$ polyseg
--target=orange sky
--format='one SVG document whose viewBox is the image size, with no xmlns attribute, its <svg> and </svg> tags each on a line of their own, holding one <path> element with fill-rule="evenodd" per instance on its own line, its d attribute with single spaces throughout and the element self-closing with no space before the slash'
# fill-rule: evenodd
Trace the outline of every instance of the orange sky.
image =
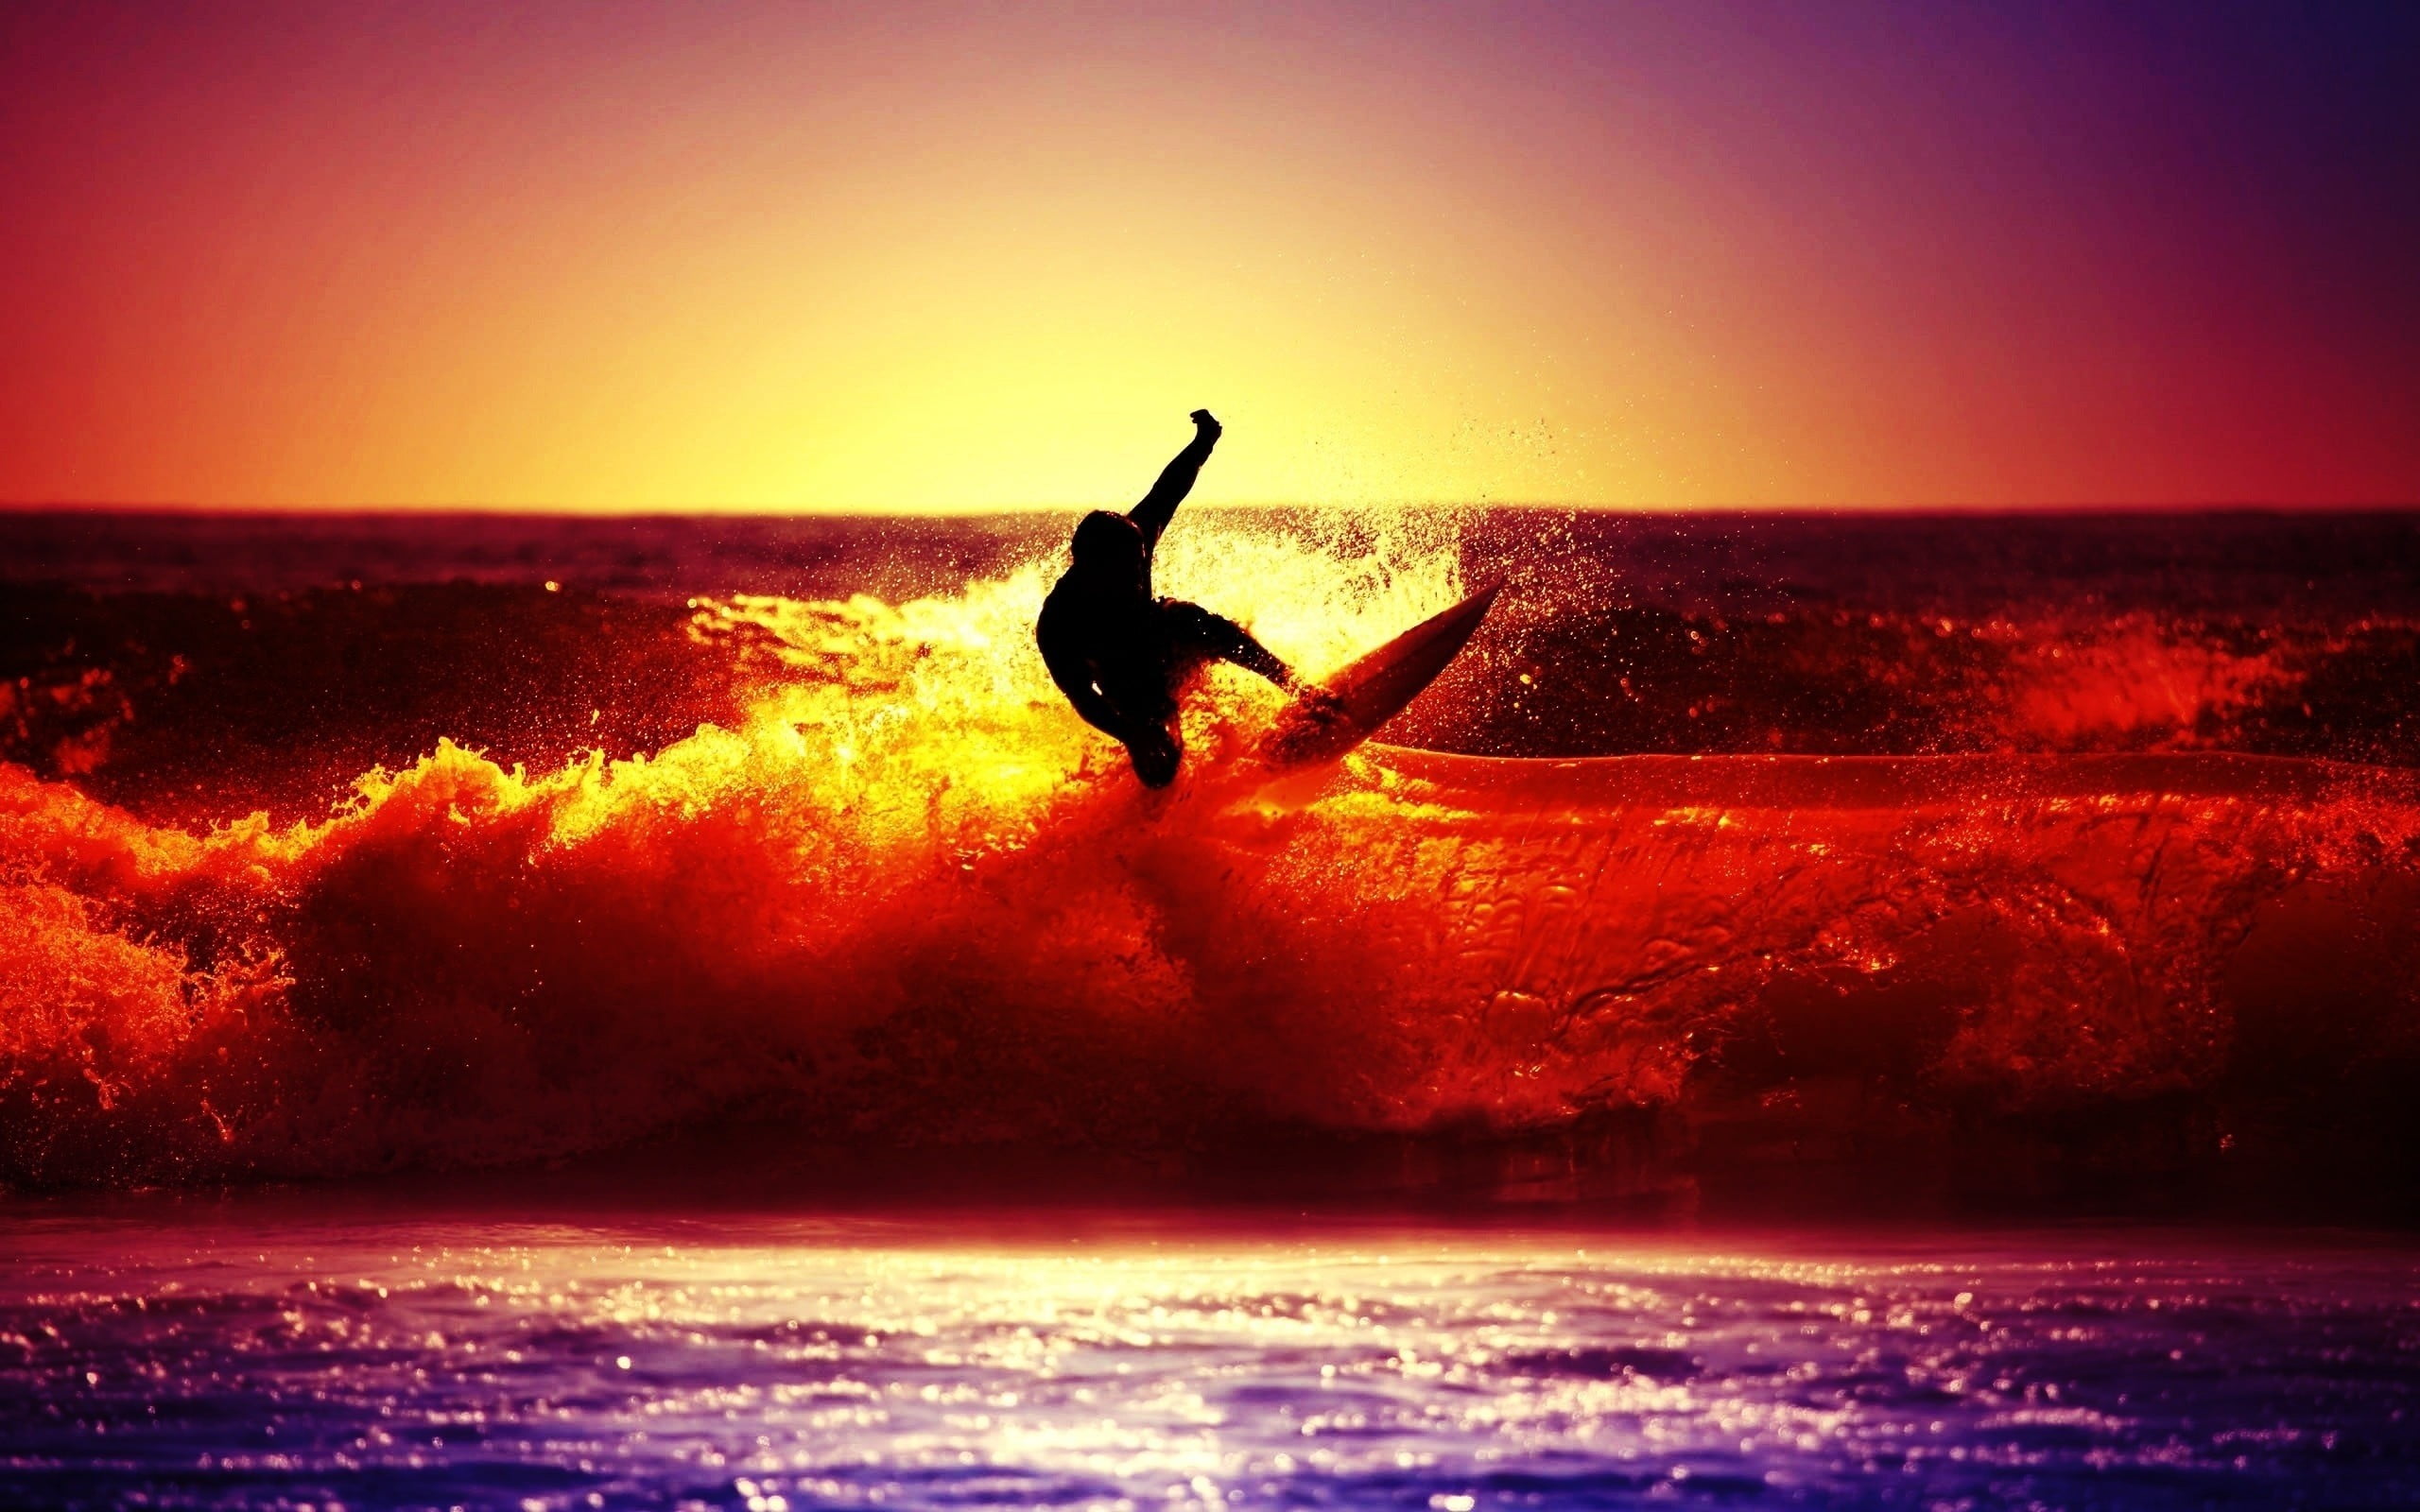
<svg viewBox="0 0 2420 1512">
<path fill-rule="evenodd" d="M 1197 497 L 1215 502 L 1534 501 L 1619 505 L 2350 503 L 2420 500 L 2420 313 L 2413 28 L 2392 9 L 2307 23 L 2286 8 L 1596 7 L 657 7 L 653 6 L 16 7 L 1 13 L 0 501 L 316 506 L 950 509 L 1129 502 L 1207 404 L 1230 432 Z"/>
</svg>

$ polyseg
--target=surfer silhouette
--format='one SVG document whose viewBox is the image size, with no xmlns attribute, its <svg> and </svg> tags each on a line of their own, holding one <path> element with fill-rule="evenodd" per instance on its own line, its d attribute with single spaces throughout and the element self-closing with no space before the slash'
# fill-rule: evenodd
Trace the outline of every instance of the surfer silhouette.
<svg viewBox="0 0 2420 1512">
<path fill-rule="evenodd" d="M 1037 625 L 1037 641 L 1052 678 L 1080 718 L 1125 745 L 1136 775 L 1148 787 L 1165 787 L 1175 779 L 1184 754 L 1177 721 L 1179 695 L 1195 672 L 1212 660 L 1229 662 L 1292 692 L 1301 686 L 1292 670 L 1236 623 L 1190 602 L 1154 597 L 1151 579 L 1153 550 L 1222 432 L 1208 410 L 1195 410 L 1196 436 L 1167 466 L 1144 498 L 1126 515 L 1096 510 L 1081 520 L 1071 541 L 1072 563 L 1047 596 Z"/>
</svg>

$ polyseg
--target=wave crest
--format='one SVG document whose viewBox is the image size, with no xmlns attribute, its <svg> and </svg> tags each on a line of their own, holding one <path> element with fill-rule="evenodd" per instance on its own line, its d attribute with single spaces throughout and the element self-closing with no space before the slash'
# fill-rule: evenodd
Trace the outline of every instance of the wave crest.
<svg viewBox="0 0 2420 1512">
<path fill-rule="evenodd" d="M 1070 1144 L 1132 1151 L 1272 1127 L 1435 1135 L 1554 1129 L 1615 1108 L 1664 1108 L 1769 1139 L 2184 1098 L 2222 1123 L 2280 988 L 2244 965 L 2282 930 L 2377 978 L 2381 1015 L 2341 1051 L 2356 1060 L 2409 1046 L 2420 805 L 2401 776 L 2318 763 L 2219 757 L 1483 759 L 1374 749 L 1284 801 L 1222 785 L 1219 756 L 1256 730 L 1274 696 L 1220 670 L 1188 714 L 1193 774 L 1172 794 L 1143 792 L 1050 690 L 1028 633 L 1046 576 L 1032 567 L 953 594 L 911 601 L 696 600 L 688 633 L 737 654 L 759 687 L 748 717 L 623 761 L 596 756 L 535 775 L 447 742 L 402 769 L 372 771 L 324 818 L 279 827 L 261 816 L 199 834 L 146 823 L 66 785 L 0 765 L 0 1172 L 14 1182 L 119 1182 L 491 1163 L 608 1147 L 679 1127 L 740 1124 L 801 1143 Z M 1257 627 L 1280 652 L 1319 669 L 1457 595 L 1451 572 L 1387 568 L 1437 555 L 1376 541 L 1322 610 Z M 1246 581 L 1332 573 L 1338 550 L 1243 535 L 1171 563 L 1170 588 L 1234 604 Z"/>
</svg>

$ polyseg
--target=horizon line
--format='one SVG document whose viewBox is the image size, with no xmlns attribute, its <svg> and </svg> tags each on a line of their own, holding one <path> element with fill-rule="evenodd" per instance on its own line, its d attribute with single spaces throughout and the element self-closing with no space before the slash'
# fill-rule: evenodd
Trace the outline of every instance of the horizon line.
<svg viewBox="0 0 2420 1512">
<path fill-rule="evenodd" d="M 714 505 L 572 506 L 458 503 L 304 505 L 199 503 L 181 501 L 74 501 L 0 500 L 0 515 L 166 515 L 285 517 L 395 517 L 399 516 L 534 517 L 563 519 L 994 519 L 1068 513 L 1118 507 L 1078 504 L 1031 504 L 974 507 L 925 505 L 881 508 L 827 507 L 764 507 Z M 2420 510 L 2420 500 L 2307 501 L 2236 500 L 2164 502 L 1918 503 L 1613 504 L 1522 500 L 1428 500 L 1345 503 L 1262 500 L 1195 504 L 1188 514 L 1230 510 L 1536 510 L 1599 514 L 1965 514 L 2389 513 Z"/>
</svg>

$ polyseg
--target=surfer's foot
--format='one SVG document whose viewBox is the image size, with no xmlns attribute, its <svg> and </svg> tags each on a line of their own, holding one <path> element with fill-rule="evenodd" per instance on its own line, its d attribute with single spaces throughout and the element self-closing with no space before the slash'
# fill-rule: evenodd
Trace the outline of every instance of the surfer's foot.
<svg viewBox="0 0 2420 1512">
<path fill-rule="evenodd" d="M 1333 725 L 1344 719 L 1347 712 L 1342 697 L 1323 687 L 1309 683 L 1302 683 L 1296 690 L 1297 706 L 1318 725 Z"/>
</svg>

